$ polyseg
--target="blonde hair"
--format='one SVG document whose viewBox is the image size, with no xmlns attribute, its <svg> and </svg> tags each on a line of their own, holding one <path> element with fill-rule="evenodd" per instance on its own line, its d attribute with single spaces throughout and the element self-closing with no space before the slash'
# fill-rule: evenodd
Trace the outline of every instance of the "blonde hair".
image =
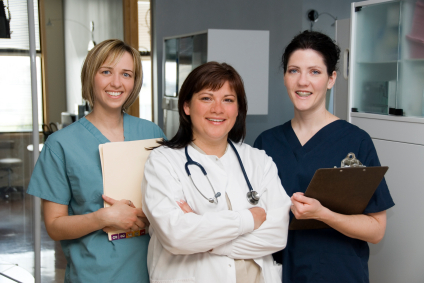
<svg viewBox="0 0 424 283">
<path fill-rule="evenodd" d="M 132 91 L 125 102 L 122 107 L 122 112 L 125 112 L 134 102 L 138 97 L 142 84 L 142 71 L 141 58 L 138 51 L 129 45 L 122 41 L 117 39 L 110 39 L 102 42 L 97 45 L 88 53 L 83 65 L 81 73 L 82 93 L 82 98 L 86 100 L 93 108 L 95 103 L 94 84 L 94 77 L 99 69 L 106 61 L 110 61 L 112 65 L 116 64 L 121 58 L 125 52 L 129 52 L 133 59 L 134 69 L 134 86 Z"/>
</svg>

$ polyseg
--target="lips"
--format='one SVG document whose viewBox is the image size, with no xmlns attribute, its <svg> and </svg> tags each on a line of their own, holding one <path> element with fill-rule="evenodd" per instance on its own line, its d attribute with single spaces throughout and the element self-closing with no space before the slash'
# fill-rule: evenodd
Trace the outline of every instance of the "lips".
<svg viewBox="0 0 424 283">
<path fill-rule="evenodd" d="M 313 94 L 311 93 L 313 92 L 305 91 L 295 91 L 295 93 L 301 97 L 307 97 Z"/>
<path fill-rule="evenodd" d="M 222 122 L 226 120 L 224 119 L 219 119 L 205 118 L 209 121 L 214 122 Z"/>
<path fill-rule="evenodd" d="M 116 97 L 122 94 L 124 92 L 107 92 L 109 91 L 105 92 L 111 96 Z"/>
<path fill-rule="evenodd" d="M 215 122 L 222 122 L 225 120 L 223 119 L 216 119 L 206 118 L 209 120 Z"/>
</svg>

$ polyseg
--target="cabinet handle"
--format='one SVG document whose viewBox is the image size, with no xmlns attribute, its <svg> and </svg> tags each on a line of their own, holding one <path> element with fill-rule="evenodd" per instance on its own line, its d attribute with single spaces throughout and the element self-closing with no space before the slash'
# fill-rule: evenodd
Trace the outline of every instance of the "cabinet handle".
<svg viewBox="0 0 424 283">
<path fill-rule="evenodd" d="M 349 49 L 345 49 L 343 57 L 344 62 L 343 63 L 343 77 L 347 80 L 348 80 L 349 74 L 349 57 L 350 53 Z"/>
</svg>

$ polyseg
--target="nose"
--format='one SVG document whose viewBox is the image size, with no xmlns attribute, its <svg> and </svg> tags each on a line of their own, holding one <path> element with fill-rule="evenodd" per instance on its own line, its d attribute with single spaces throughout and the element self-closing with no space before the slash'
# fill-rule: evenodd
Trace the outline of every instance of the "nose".
<svg viewBox="0 0 424 283">
<path fill-rule="evenodd" d="M 224 108 L 221 101 L 217 100 L 215 100 L 212 105 L 211 107 L 211 111 L 212 113 L 221 114 L 224 112 Z"/>
<path fill-rule="evenodd" d="M 298 84 L 302 86 L 306 86 L 309 85 L 309 81 L 308 74 L 305 72 L 303 72 L 299 74 L 298 80 Z"/>
<path fill-rule="evenodd" d="M 122 85 L 121 80 L 120 74 L 116 73 L 112 75 L 110 85 L 113 87 L 118 88 Z"/>
</svg>

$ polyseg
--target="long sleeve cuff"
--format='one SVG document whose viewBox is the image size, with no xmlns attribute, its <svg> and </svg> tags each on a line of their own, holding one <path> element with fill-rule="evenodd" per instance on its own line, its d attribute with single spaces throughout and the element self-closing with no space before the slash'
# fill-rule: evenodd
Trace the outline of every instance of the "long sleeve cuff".
<svg viewBox="0 0 424 283">
<path fill-rule="evenodd" d="M 252 232 L 254 229 L 254 221 L 252 213 L 247 209 L 240 211 L 237 212 L 241 215 L 240 216 L 241 221 L 240 222 L 239 235 L 244 235 L 244 234 Z"/>
<path fill-rule="evenodd" d="M 247 209 L 245 210 L 237 212 L 240 214 L 240 226 L 239 231 L 240 235 L 242 235 L 253 231 L 254 229 L 254 221 L 252 213 Z M 219 255 L 223 255 L 227 256 L 231 254 L 233 246 L 233 241 L 230 241 L 217 247 L 212 250 L 211 253 Z"/>
<path fill-rule="evenodd" d="M 228 256 L 231 253 L 232 249 L 232 241 L 230 241 L 226 243 L 215 248 L 211 251 L 212 254 Z"/>
</svg>

